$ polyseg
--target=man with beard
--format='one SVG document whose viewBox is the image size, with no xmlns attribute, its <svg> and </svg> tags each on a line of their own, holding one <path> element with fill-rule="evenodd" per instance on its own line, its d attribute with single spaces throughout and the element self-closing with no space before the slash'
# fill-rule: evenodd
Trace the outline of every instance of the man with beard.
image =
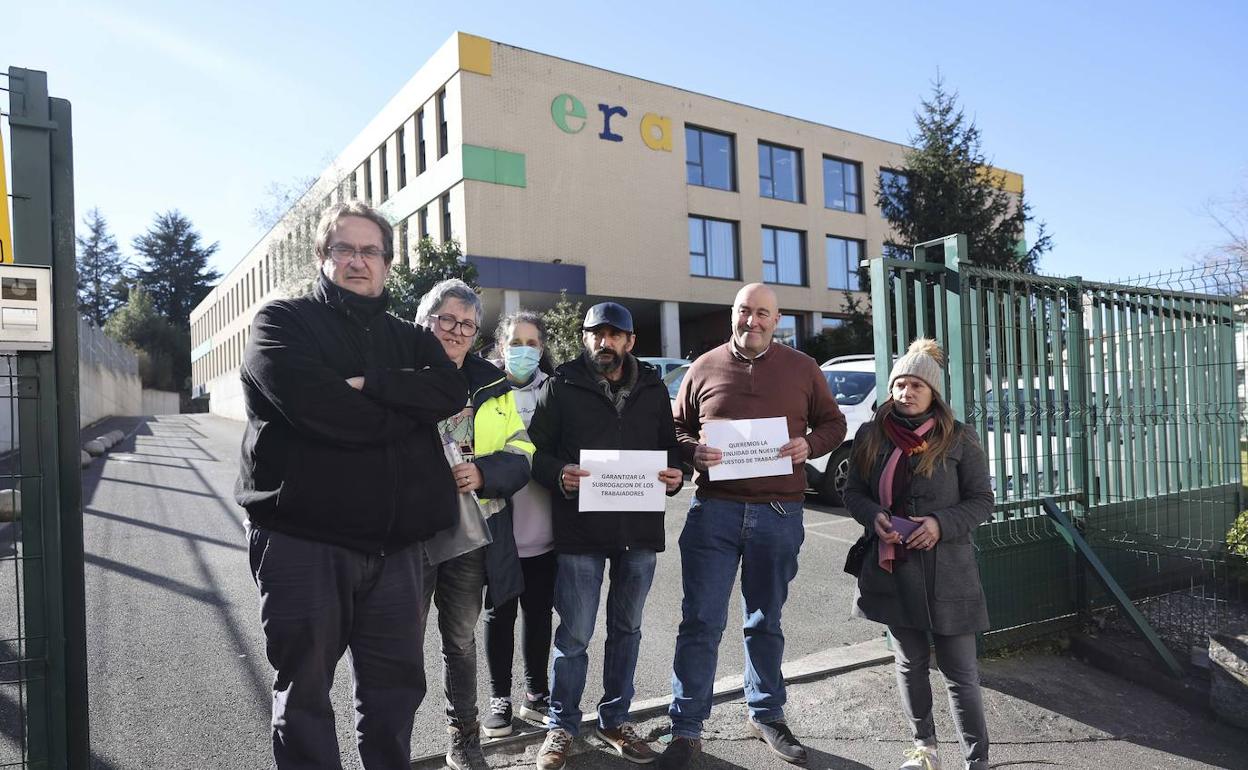
<svg viewBox="0 0 1248 770">
<path fill-rule="evenodd" d="M 719 645 L 726 623 L 730 595 L 740 566 L 745 659 L 744 688 L 748 709 L 747 728 L 785 761 L 804 765 L 807 753 L 784 721 L 785 685 L 781 670 L 784 645 L 781 614 L 791 580 L 797 573 L 799 550 L 804 538 L 803 503 L 806 484 L 803 462 L 835 449 L 846 435 L 846 423 L 815 360 L 772 339 L 780 317 L 776 292 L 761 283 L 744 285 L 734 300 L 731 340 L 696 359 L 683 381 L 676 399 L 675 420 L 684 458 L 695 466 L 697 491 L 680 538 L 683 590 L 682 616 L 673 664 L 672 740 L 659 762 L 660 768 L 683 769 L 700 749 L 702 724 L 710 714 Z M 786 475 L 712 481 L 707 470 L 722 461 L 722 448 L 705 445 L 701 427 L 710 421 L 786 417 L 789 439 L 778 455 L 792 458 L 792 471 Z"/>
<path fill-rule="evenodd" d="M 541 392 L 528 431 L 534 445 L 533 478 L 551 490 L 557 573 L 553 604 L 561 619 L 554 640 L 547 737 L 537 756 L 539 770 L 562 769 L 579 729 L 588 658 L 587 651 L 597 616 L 604 572 L 610 562 L 603 678 L 604 695 L 598 705 L 597 735 L 623 757 L 635 763 L 653 762 L 658 755 L 640 739 L 628 719 L 641 634 L 642 610 L 653 579 L 657 552 L 664 549 L 663 512 L 578 512 L 578 493 L 582 479 L 590 474 L 578 466 L 581 449 L 667 450 L 669 466 L 657 474 L 671 496 L 683 485 L 669 396 L 655 368 L 630 354 L 636 340 L 630 311 L 613 301 L 591 306 L 583 323 L 584 354 L 559 366 Z"/>
</svg>

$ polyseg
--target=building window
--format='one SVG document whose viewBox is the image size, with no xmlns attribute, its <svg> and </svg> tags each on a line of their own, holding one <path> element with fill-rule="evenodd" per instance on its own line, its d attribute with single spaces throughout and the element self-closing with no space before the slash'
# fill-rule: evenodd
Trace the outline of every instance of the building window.
<svg viewBox="0 0 1248 770">
<path fill-rule="evenodd" d="M 380 190 L 379 201 L 384 202 L 388 197 L 389 185 L 388 148 L 384 142 L 378 149 L 379 159 L 379 174 Z"/>
<path fill-rule="evenodd" d="M 418 238 L 422 240 L 429 237 L 428 218 L 428 212 L 427 207 L 422 207 L 418 213 Z"/>
<path fill-rule="evenodd" d="M 371 164 L 371 159 L 365 161 L 362 167 L 363 176 L 364 198 L 365 202 L 371 205 L 373 198 Z"/>
<path fill-rule="evenodd" d="M 737 226 L 734 222 L 690 216 L 688 221 L 689 225 L 690 259 L 690 275 L 719 278 L 737 280 L 739 276 L 737 254 Z"/>
<path fill-rule="evenodd" d="M 452 238 L 451 223 L 450 198 L 449 193 L 445 193 L 441 197 L 440 201 L 442 213 L 442 230 L 441 232 L 443 244 Z"/>
<path fill-rule="evenodd" d="M 400 222 L 397 229 L 398 245 L 398 252 L 400 263 L 405 265 L 409 264 L 408 253 L 408 220 L 405 219 Z"/>
<path fill-rule="evenodd" d="M 856 291 L 861 290 L 858 270 L 862 257 L 862 241 L 831 236 L 826 239 L 826 249 L 828 288 Z"/>
<path fill-rule="evenodd" d="M 801 166 L 801 150 L 775 145 L 760 141 L 758 149 L 760 195 L 763 197 L 796 202 L 803 202 Z"/>
<path fill-rule="evenodd" d="M 734 140 L 731 135 L 687 125 L 685 130 L 687 153 L 686 167 L 688 184 L 703 186 L 730 191 L 736 191 L 735 159 Z"/>
<path fill-rule="evenodd" d="M 913 260 L 913 254 L 909 248 L 900 244 L 888 243 L 884 243 L 882 247 L 882 257 L 890 259 L 909 260 Z"/>
<path fill-rule="evenodd" d="M 445 156 L 448 151 L 448 136 L 445 104 L 446 100 L 446 94 L 444 90 L 438 92 L 436 99 L 436 115 L 438 122 L 438 138 L 437 156 L 439 159 Z"/>
<path fill-rule="evenodd" d="M 804 236 L 803 232 L 763 226 L 762 233 L 763 277 L 766 283 L 796 285 L 806 285 L 805 275 Z"/>
<path fill-rule="evenodd" d="M 881 167 L 879 173 L 880 195 L 896 207 L 900 207 L 904 203 L 898 198 L 898 194 L 904 194 L 908 189 L 908 175 L 903 172 Z"/>
<path fill-rule="evenodd" d="M 797 315 L 782 313 L 779 318 L 773 338 L 776 341 L 794 348 L 799 346 L 801 334 L 801 320 Z"/>
<path fill-rule="evenodd" d="M 825 207 L 852 213 L 862 213 L 861 188 L 861 165 L 858 163 L 825 156 L 823 160 Z"/>
<path fill-rule="evenodd" d="M 843 326 L 845 322 L 845 318 L 833 317 L 824 315 L 822 319 L 822 328 L 824 332 L 830 332 Z"/>
<path fill-rule="evenodd" d="M 396 145 L 398 157 L 398 190 L 405 188 L 407 182 L 406 165 L 405 136 L 405 129 L 401 125 L 396 132 Z"/>
<path fill-rule="evenodd" d="M 426 160 L 426 150 L 424 130 L 424 111 L 421 109 L 416 112 L 415 118 L 417 159 L 417 167 L 416 171 L 417 175 L 422 173 L 427 169 Z"/>
</svg>

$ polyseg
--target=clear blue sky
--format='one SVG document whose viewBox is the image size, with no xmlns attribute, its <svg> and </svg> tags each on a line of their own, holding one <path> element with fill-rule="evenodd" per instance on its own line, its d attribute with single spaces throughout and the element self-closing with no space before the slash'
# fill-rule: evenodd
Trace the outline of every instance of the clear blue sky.
<svg viewBox="0 0 1248 770">
<path fill-rule="evenodd" d="M 1028 199 L 1055 236 L 1056 248 L 1040 263 L 1041 272 L 1108 280 L 1185 266 L 1221 238 L 1205 207 L 1248 183 L 1248 2 L 889 2 L 687 2 L 683 3 L 391 2 L 386 3 L 262 2 L 178 3 L 130 0 L 14 0 L 0 9 L 0 63 L 47 70 L 51 89 L 74 105 L 77 209 L 101 208 L 125 250 L 158 211 L 176 207 L 189 216 L 207 240 L 221 242 L 215 265 L 223 271 L 238 261 L 261 235 L 250 221 L 269 184 L 317 174 L 455 30 L 890 140 L 908 141 L 916 108 L 939 70 L 981 128 L 989 161 L 1024 174 Z"/>
</svg>

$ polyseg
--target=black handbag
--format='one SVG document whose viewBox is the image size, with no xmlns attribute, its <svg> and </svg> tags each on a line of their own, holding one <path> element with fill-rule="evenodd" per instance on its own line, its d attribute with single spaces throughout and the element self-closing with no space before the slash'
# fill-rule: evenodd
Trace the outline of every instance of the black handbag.
<svg viewBox="0 0 1248 770">
<path fill-rule="evenodd" d="M 845 559 L 844 572 L 856 577 L 860 575 L 867 555 L 870 551 L 873 542 L 876 536 L 873 532 L 861 536 L 849 549 Z"/>
</svg>

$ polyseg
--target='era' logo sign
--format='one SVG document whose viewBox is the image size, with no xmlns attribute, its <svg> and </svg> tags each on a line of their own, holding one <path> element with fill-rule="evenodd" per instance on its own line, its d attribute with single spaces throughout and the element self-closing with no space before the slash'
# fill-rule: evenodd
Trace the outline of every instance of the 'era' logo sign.
<svg viewBox="0 0 1248 770">
<path fill-rule="evenodd" d="M 587 115 L 584 105 L 575 97 L 569 94 L 560 94 L 552 101 L 551 108 L 552 119 L 558 128 L 566 133 L 572 134 L 579 133 L 587 124 Z M 652 150 L 671 152 L 672 144 L 671 119 L 652 113 L 645 113 L 641 119 L 640 130 L 642 141 Z M 611 121 L 614 117 L 627 118 L 629 113 L 625 107 L 598 103 L 598 108 L 602 115 L 602 130 L 598 135 L 600 139 L 616 142 L 623 142 L 623 136 L 612 131 Z"/>
</svg>

